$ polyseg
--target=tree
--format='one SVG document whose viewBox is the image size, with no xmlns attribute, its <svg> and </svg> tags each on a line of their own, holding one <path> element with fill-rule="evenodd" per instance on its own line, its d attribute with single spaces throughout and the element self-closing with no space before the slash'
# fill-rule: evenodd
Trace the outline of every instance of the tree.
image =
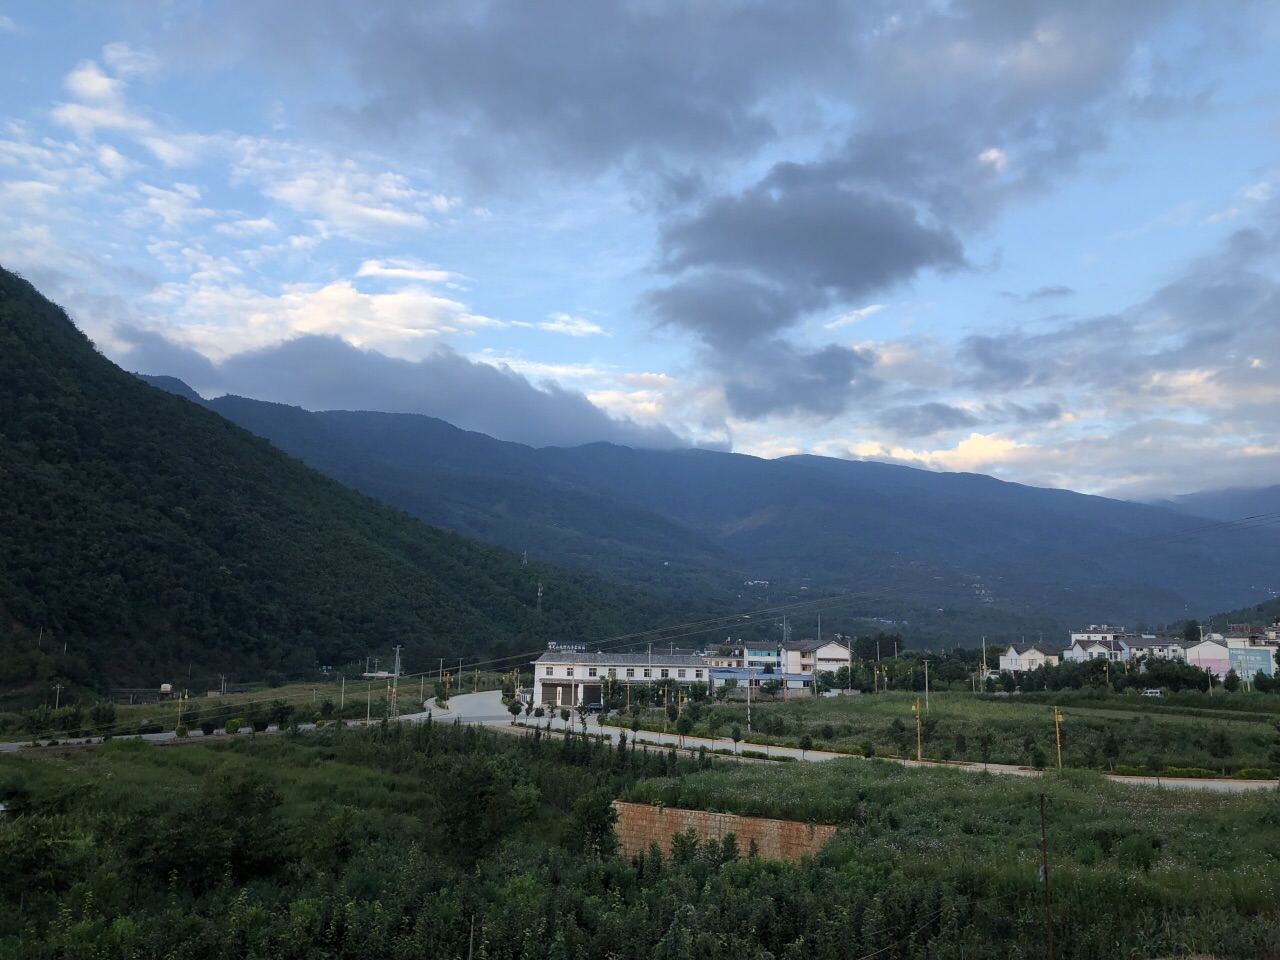
<svg viewBox="0 0 1280 960">
<path fill-rule="evenodd" d="M 813 739 L 807 732 L 799 738 L 798 745 L 801 750 L 803 759 L 808 750 L 813 748 Z"/>
<path fill-rule="evenodd" d="M 92 706 L 89 711 L 90 721 L 94 729 L 100 733 L 108 732 L 116 720 L 116 705 L 110 701 L 99 701 Z"/>
<path fill-rule="evenodd" d="M 512 725 L 515 725 L 520 716 L 524 711 L 524 706 L 519 700 L 513 700 L 508 707 L 508 711 L 513 716 Z"/>
<path fill-rule="evenodd" d="M 992 751 L 992 747 L 994 742 L 994 735 L 989 731 L 984 730 L 978 734 L 977 739 L 980 751 L 981 758 L 985 766 L 989 763 Z"/>
<path fill-rule="evenodd" d="M 1207 748 L 1210 755 L 1217 759 L 1225 759 L 1233 754 L 1233 745 L 1228 735 L 1224 730 L 1218 729 L 1213 732 L 1208 739 Z"/>
<path fill-rule="evenodd" d="M 684 744 L 684 738 L 693 730 L 693 719 L 686 713 L 680 715 L 676 722 L 676 728 L 680 738 L 682 748 Z"/>
<path fill-rule="evenodd" d="M 742 730 L 741 726 L 735 723 L 730 727 L 730 737 L 734 744 L 735 755 L 738 751 L 738 745 L 742 739 Z"/>
<path fill-rule="evenodd" d="M 1198 643 L 1201 639 L 1201 632 L 1199 622 L 1194 619 L 1187 621 L 1184 627 L 1183 634 L 1183 639 L 1187 644 Z"/>
<path fill-rule="evenodd" d="M 1239 690 L 1241 683 L 1240 679 L 1235 669 L 1230 669 L 1225 678 L 1222 685 L 1227 692 L 1233 693 Z"/>
<path fill-rule="evenodd" d="M 267 710 L 267 720 L 276 724 L 278 729 L 283 730 L 294 712 L 294 706 L 282 699 L 274 699 Z M 255 731 L 257 726 L 255 723 Z"/>
<path fill-rule="evenodd" d="M 772 678 L 761 683 L 759 687 L 772 698 L 776 698 L 778 692 L 782 689 L 783 681 L 776 678 Z"/>
<path fill-rule="evenodd" d="M 707 720 L 707 727 L 713 741 L 713 745 L 718 736 L 719 731 L 723 725 L 724 719 L 719 713 L 712 711 Z"/>
<path fill-rule="evenodd" d="M 560 712 L 560 718 L 563 722 L 567 724 L 570 718 L 570 711 L 566 708 L 561 708 Z"/>
</svg>

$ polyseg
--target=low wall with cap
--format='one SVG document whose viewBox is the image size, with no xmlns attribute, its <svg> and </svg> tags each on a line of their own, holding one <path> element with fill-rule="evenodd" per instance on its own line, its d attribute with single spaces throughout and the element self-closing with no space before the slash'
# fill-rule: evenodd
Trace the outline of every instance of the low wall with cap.
<svg viewBox="0 0 1280 960">
<path fill-rule="evenodd" d="M 817 852 L 835 833 L 837 828 L 833 826 L 676 808 L 618 801 L 614 801 L 613 806 L 618 815 L 615 832 L 623 853 L 630 856 L 644 852 L 656 843 L 665 856 L 670 856 L 673 838 L 692 829 L 702 842 L 709 839 L 723 840 L 729 834 L 735 834 L 738 850 L 746 856 L 754 839 L 757 855 L 763 858 L 794 861 Z"/>
</svg>

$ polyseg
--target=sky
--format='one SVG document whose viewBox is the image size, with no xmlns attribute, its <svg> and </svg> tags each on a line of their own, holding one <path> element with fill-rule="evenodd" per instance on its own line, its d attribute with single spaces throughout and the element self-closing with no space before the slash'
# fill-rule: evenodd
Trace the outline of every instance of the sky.
<svg viewBox="0 0 1280 960">
<path fill-rule="evenodd" d="M 769 457 L 800 453 L 878 460 L 1136 499 L 1277 482 L 1280 451 L 1280 5 L 1115 0 L 919 2 L 736 0 L 436 0 L 311 0 L 307 3 L 16 0 L 0 11 L 0 260 L 63 305 L 104 354 L 130 371 L 177 376 L 207 397 L 230 393 L 310 408 L 424 413 L 505 439 L 546 446 L 602 441 L 657 448 L 700 446 Z"/>
</svg>

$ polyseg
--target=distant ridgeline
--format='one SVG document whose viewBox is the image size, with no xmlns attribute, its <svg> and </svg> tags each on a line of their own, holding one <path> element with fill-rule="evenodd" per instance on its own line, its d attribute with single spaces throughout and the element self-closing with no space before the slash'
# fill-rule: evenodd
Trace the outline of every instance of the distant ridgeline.
<svg viewBox="0 0 1280 960">
<path fill-rule="evenodd" d="M 37 682 L 56 678 L 70 685 L 179 683 L 197 686 L 219 672 L 238 678 L 311 675 L 320 665 L 352 663 L 402 644 L 409 669 L 423 669 L 440 657 L 499 655 L 545 647 L 547 640 L 587 640 L 654 625 L 665 605 L 636 592 L 547 567 L 428 526 L 315 472 L 219 415 L 142 382 L 102 357 L 62 311 L 21 278 L 0 268 L 0 695 L 33 691 Z M 536 610 L 538 582 L 544 583 L 541 613 Z"/>
<path fill-rule="evenodd" d="M 775 604 L 838 592 L 864 593 L 867 600 L 827 611 L 823 626 L 863 634 L 868 626 L 841 622 L 840 615 L 891 618 L 914 645 L 933 640 L 974 646 L 983 634 L 1004 639 L 1040 635 L 1065 643 L 1068 629 L 1099 621 L 1154 625 L 1252 604 L 1267 596 L 1280 561 L 1280 532 L 1275 527 L 1185 534 L 1208 523 L 1181 510 L 1021 485 L 979 475 L 937 473 L 895 465 L 806 456 L 770 460 L 705 450 L 637 450 L 601 443 L 572 448 L 533 448 L 458 429 L 438 419 L 416 415 L 337 411 L 315 412 L 227 395 L 201 402 L 337 480 L 443 528 L 668 595 Z M 189 387 L 169 377 L 151 381 L 192 397 Z M 813 631 L 811 618 L 796 621 L 796 630 Z"/>
</svg>

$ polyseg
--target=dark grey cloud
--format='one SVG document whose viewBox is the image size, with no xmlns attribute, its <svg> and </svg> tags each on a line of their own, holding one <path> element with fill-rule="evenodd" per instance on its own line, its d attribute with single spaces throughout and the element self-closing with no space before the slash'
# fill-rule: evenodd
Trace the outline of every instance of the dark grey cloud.
<svg viewBox="0 0 1280 960">
<path fill-rule="evenodd" d="M 567 390 L 554 383 L 536 386 L 512 369 L 471 361 L 451 351 L 442 351 L 415 362 L 353 347 L 338 338 L 305 336 L 268 348 L 234 355 L 215 365 L 194 351 L 174 344 L 158 334 L 124 329 L 119 335 L 134 347 L 122 360 L 125 366 L 142 373 L 177 376 L 206 398 L 225 393 L 300 406 L 312 410 L 340 409 L 422 414 L 440 418 L 462 428 L 537 446 L 572 446 L 601 440 L 634 447 L 671 448 L 688 445 L 666 426 L 649 426 L 609 416 L 580 392 Z"/>
<path fill-rule="evenodd" d="M 909 204 L 867 191 L 828 184 L 785 188 L 755 187 L 735 196 L 713 199 L 695 215 L 669 223 L 661 232 L 661 272 L 697 279 L 705 269 L 718 287 L 732 270 L 770 282 L 804 308 L 837 299 L 848 300 L 909 279 L 924 267 L 955 268 L 964 262 L 960 242 L 949 229 L 923 224 Z M 701 331 L 704 325 L 698 316 L 682 320 L 667 318 Z M 795 314 L 780 316 L 775 328 L 788 325 Z"/>
<path fill-rule="evenodd" d="M 981 421 L 968 411 L 939 402 L 931 402 L 913 406 L 894 406 L 881 411 L 876 422 L 901 437 L 908 438 L 927 437 L 938 433 L 977 425 Z"/>
<path fill-rule="evenodd" d="M 1001 297 L 1019 302 L 1033 302 L 1042 300 L 1064 298 L 1074 295 L 1076 291 L 1071 286 L 1056 284 L 1054 285 L 1047 285 L 1023 294 L 1006 291 L 1001 291 Z"/>
<path fill-rule="evenodd" d="M 845 412 L 856 396 L 876 391 L 880 383 L 868 373 L 876 360 L 871 353 L 832 344 L 809 352 L 782 340 L 756 342 L 732 357 L 732 362 L 720 368 L 725 398 L 733 415 L 750 420 L 778 414 L 828 419 Z"/>
<path fill-rule="evenodd" d="M 433 141 L 490 182 L 521 172 L 533 160 L 567 171 L 598 170 L 630 158 L 732 156 L 774 140 L 778 130 L 770 109 L 792 92 L 812 100 L 812 86 L 830 83 L 840 69 L 864 11 L 855 5 L 824 0 L 813 3 L 689 3 L 654 0 L 638 3 L 605 3 L 448 0 L 426 4 L 411 0 L 370 0 L 355 7 L 342 0 L 313 0 L 304 13 L 285 6 L 240 0 L 212 15 L 195 19 L 177 41 L 183 50 L 212 60 L 242 51 L 245 36 L 254 38 L 269 70 L 289 81 L 310 81 L 317 69 L 338 63 L 356 83 L 356 95 L 328 103 L 325 112 L 373 138 Z"/>
</svg>

